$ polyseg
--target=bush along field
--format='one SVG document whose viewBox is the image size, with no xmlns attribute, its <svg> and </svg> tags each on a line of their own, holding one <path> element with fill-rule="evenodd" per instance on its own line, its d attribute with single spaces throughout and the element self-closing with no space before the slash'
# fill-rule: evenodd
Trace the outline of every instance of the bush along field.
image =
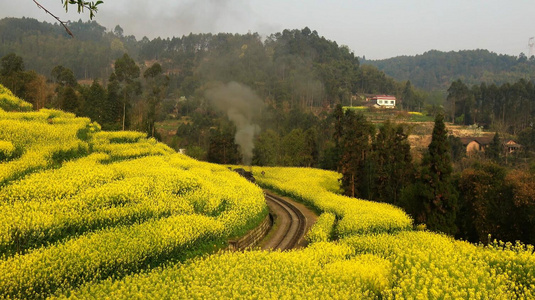
<svg viewBox="0 0 535 300">
<path fill-rule="evenodd" d="M 535 259 L 532 246 L 505 244 L 496 242 L 486 246 L 469 244 L 438 233 L 414 230 L 411 218 L 396 206 L 339 196 L 338 173 L 305 168 L 252 168 L 258 184 L 305 203 L 321 214 L 307 236 L 310 245 L 302 250 L 229 252 L 224 250 L 227 240 L 242 235 L 260 223 L 268 212 L 262 190 L 225 167 L 196 161 L 136 132 L 103 132 L 97 123 L 55 110 L 26 111 L 23 100 L 10 98 L 12 104 L 0 106 L 0 298 L 15 299 L 148 299 L 293 298 L 396 299 L 531 299 L 535 297 Z"/>
</svg>

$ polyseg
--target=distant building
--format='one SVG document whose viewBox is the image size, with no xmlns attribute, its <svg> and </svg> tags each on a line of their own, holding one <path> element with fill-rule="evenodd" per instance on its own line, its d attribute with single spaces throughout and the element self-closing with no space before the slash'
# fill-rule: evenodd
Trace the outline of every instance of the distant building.
<svg viewBox="0 0 535 300">
<path fill-rule="evenodd" d="M 466 148 L 466 153 L 468 157 L 476 153 L 480 152 L 484 152 L 486 147 L 492 142 L 493 138 L 489 136 L 487 137 L 464 137 L 460 139 L 462 143 Z M 514 152 L 522 148 L 522 145 L 518 144 L 514 140 L 510 140 L 502 144 L 503 150 L 506 155 Z"/>
<path fill-rule="evenodd" d="M 396 98 L 395 96 L 385 95 L 377 95 L 367 99 L 369 103 L 375 107 L 380 108 L 395 108 L 396 104 Z"/>
<path fill-rule="evenodd" d="M 513 140 L 508 140 L 504 145 L 506 152 L 506 154 L 509 154 L 514 152 L 522 148 L 522 145 L 521 145 L 517 143 Z"/>
<path fill-rule="evenodd" d="M 465 137 L 461 138 L 461 140 L 462 144 L 466 147 L 466 152 L 467 156 L 470 156 L 479 152 L 484 152 L 486 147 L 488 146 L 493 139 L 493 137 Z"/>
</svg>

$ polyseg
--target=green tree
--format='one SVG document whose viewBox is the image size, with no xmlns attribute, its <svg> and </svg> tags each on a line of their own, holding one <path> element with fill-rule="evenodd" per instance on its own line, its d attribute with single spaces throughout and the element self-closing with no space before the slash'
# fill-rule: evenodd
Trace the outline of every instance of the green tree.
<svg viewBox="0 0 535 300">
<path fill-rule="evenodd" d="M 448 93 L 447 100 L 449 103 L 450 116 L 452 123 L 457 123 L 455 122 L 462 120 L 458 117 L 462 117 L 463 124 L 471 124 L 471 119 L 465 117 L 471 113 L 469 110 L 471 107 L 473 101 L 473 97 L 469 88 L 459 79 L 451 83 L 448 89 Z"/>
<path fill-rule="evenodd" d="M 491 142 L 485 150 L 485 156 L 489 159 L 497 163 L 499 163 L 500 162 L 503 155 L 503 146 L 498 132 L 496 132 Z"/>
<path fill-rule="evenodd" d="M 284 166 L 304 166 L 304 158 L 302 154 L 305 148 L 305 136 L 303 130 L 298 128 L 291 131 L 286 135 L 282 139 L 281 144 L 282 158 L 282 162 Z"/>
<path fill-rule="evenodd" d="M 416 106 L 415 103 L 416 98 L 414 94 L 410 80 L 408 80 L 405 85 L 402 95 L 402 105 L 403 109 L 407 110 L 414 111 Z"/>
<path fill-rule="evenodd" d="M 211 129 L 209 139 L 209 147 L 207 155 L 208 162 L 223 164 L 237 164 L 241 163 L 241 156 L 238 149 L 238 145 L 234 142 L 235 128 L 227 125 L 225 125 L 218 129 Z"/>
<path fill-rule="evenodd" d="M 371 157 L 371 162 L 373 165 L 373 182 L 369 183 L 374 186 L 368 189 L 374 193 L 373 200 L 381 201 L 398 205 L 402 188 L 409 184 L 414 174 L 414 168 L 412 164 L 412 157 L 410 151 L 410 145 L 408 141 L 408 135 L 405 133 L 402 125 L 393 125 L 389 120 L 384 122 L 375 139 L 373 145 L 373 151 Z"/>
<path fill-rule="evenodd" d="M 125 130 L 126 125 L 127 109 L 133 96 L 141 94 L 141 87 L 140 83 L 137 79 L 140 75 L 140 69 L 135 62 L 129 55 L 125 53 L 122 57 L 116 60 L 114 65 L 115 71 L 115 75 L 118 82 L 121 83 L 122 93 L 122 104 L 123 108 L 122 115 L 122 130 Z"/>
<path fill-rule="evenodd" d="M 123 102 L 121 98 L 121 85 L 119 82 L 115 73 L 112 73 L 109 78 L 108 83 L 107 90 L 107 94 L 105 100 L 103 112 L 103 121 L 102 125 L 103 129 L 108 130 L 117 130 L 121 129 L 121 122 L 123 114 Z"/>
<path fill-rule="evenodd" d="M 19 56 L 14 53 L 10 53 L 1 58 L 1 62 L 0 75 L 3 76 L 10 76 L 18 72 L 23 72 L 24 70 L 24 65 L 23 58 Z"/>
<path fill-rule="evenodd" d="M 71 70 L 60 65 L 58 65 L 52 69 L 51 74 L 52 78 L 54 79 L 55 83 L 63 87 L 63 86 L 67 86 L 76 87 L 77 83 L 77 81 L 72 70 Z"/>
<path fill-rule="evenodd" d="M 166 88 L 169 84 L 169 77 L 163 74 L 162 66 L 158 63 L 156 63 L 144 71 L 143 76 L 146 80 L 147 90 L 147 94 L 145 98 L 146 106 L 143 118 L 144 129 L 150 136 L 155 137 L 155 125 L 158 110 L 162 100 L 165 96 L 166 92 Z"/>
<path fill-rule="evenodd" d="M 341 154 L 339 164 L 340 172 L 342 175 L 342 187 L 346 195 L 353 197 L 359 196 L 361 192 L 360 190 L 363 179 L 366 175 L 364 171 L 364 167 L 370 151 L 370 138 L 373 134 L 374 128 L 365 118 L 362 114 L 356 114 L 351 110 L 347 110 L 344 116 L 343 123 L 343 128 L 341 140 Z"/>
<path fill-rule="evenodd" d="M 318 142 L 317 131 L 313 128 L 308 128 L 304 133 L 304 147 L 302 152 L 303 162 L 303 166 L 308 167 L 314 167 L 318 162 L 319 157 L 318 146 Z"/>
<path fill-rule="evenodd" d="M 9 88 L 15 95 L 24 99 L 26 77 L 23 58 L 19 56 L 14 53 L 10 53 L 2 57 L 0 61 L 0 83 Z"/>
<path fill-rule="evenodd" d="M 460 209 L 458 221 L 459 231 L 458 237 L 474 242 L 487 242 L 489 233 L 494 238 L 505 241 L 514 241 L 519 240 L 525 243 L 535 243 L 535 179 L 533 175 L 521 170 L 509 170 L 493 161 L 476 163 L 470 168 L 463 170 L 459 181 L 460 199 Z"/>
<path fill-rule="evenodd" d="M 88 117 L 92 120 L 97 122 L 100 124 L 104 124 L 106 121 L 105 117 L 106 113 L 107 99 L 106 90 L 101 86 L 97 80 L 94 80 L 91 86 L 87 88 L 82 89 L 83 99 L 84 97 L 83 106 L 83 114 Z"/>
<path fill-rule="evenodd" d="M 445 127 L 443 114 L 439 114 L 435 119 L 435 124 L 432 135 L 432 140 L 424 156 L 420 170 L 420 174 L 415 183 L 409 186 L 403 191 L 402 200 L 402 206 L 414 217 L 416 221 L 427 224 L 428 228 L 450 234 L 455 234 L 457 230 L 455 222 L 456 218 L 458 195 L 452 180 L 452 170 L 450 148 L 447 138 L 447 131 Z"/>
<path fill-rule="evenodd" d="M 62 91 L 59 97 L 60 108 L 63 110 L 77 114 L 80 114 L 81 106 L 80 104 L 80 100 L 74 88 L 69 86 L 68 86 L 61 90 Z"/>
<path fill-rule="evenodd" d="M 280 137 L 278 133 L 272 129 L 268 129 L 256 137 L 255 143 L 255 147 L 253 151 L 253 164 L 261 166 L 275 166 L 280 165 Z"/>
<path fill-rule="evenodd" d="M 335 170 L 340 172 L 340 164 L 342 152 L 342 139 L 344 132 L 344 114 L 343 109 L 341 104 L 337 104 L 334 110 L 330 116 L 331 121 L 328 123 L 329 127 L 334 127 L 334 130 L 332 134 L 332 140 L 325 148 L 323 157 L 322 166 L 327 169 Z"/>
</svg>

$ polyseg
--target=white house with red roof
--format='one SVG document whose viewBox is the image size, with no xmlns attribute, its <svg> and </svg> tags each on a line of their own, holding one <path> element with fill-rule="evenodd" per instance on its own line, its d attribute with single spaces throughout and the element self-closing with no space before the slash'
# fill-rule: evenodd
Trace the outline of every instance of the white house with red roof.
<svg viewBox="0 0 535 300">
<path fill-rule="evenodd" d="M 387 95 L 377 95 L 375 96 L 374 96 L 369 99 L 370 103 L 376 107 L 381 108 L 395 108 L 396 102 L 396 98 L 395 96 Z"/>
</svg>

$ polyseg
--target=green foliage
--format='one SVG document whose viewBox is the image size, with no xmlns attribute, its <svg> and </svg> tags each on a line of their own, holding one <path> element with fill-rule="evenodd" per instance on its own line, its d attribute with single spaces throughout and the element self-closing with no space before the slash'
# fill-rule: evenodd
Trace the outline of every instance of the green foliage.
<svg viewBox="0 0 535 300">
<path fill-rule="evenodd" d="M 342 176 L 342 187 L 347 195 L 353 197 L 361 196 L 363 183 L 366 172 L 364 172 L 365 164 L 370 154 L 371 147 L 370 143 L 370 139 L 374 134 L 374 127 L 365 118 L 362 114 L 356 114 L 349 109 L 344 115 L 341 124 L 341 134 L 339 148 L 340 154 L 339 169 Z"/>
<path fill-rule="evenodd" d="M 281 164 L 280 153 L 280 137 L 276 131 L 269 129 L 260 133 L 255 140 L 255 147 L 253 151 L 253 165 L 264 166 L 276 166 Z"/>
<path fill-rule="evenodd" d="M 55 67 L 54 67 L 51 72 L 51 76 L 52 76 L 56 83 L 62 87 L 67 86 L 73 87 L 77 86 L 77 82 L 73 72 L 69 69 L 60 65 Z"/>
<path fill-rule="evenodd" d="M 498 163 L 500 162 L 503 156 L 504 148 L 504 146 L 498 133 L 499 132 L 496 132 L 491 142 L 485 150 L 485 156 L 491 160 Z"/>
<path fill-rule="evenodd" d="M 482 49 L 480 50 L 468 50 L 444 52 L 433 50 L 414 56 L 403 56 L 374 61 L 367 60 L 362 64 L 372 64 L 390 76 L 399 81 L 410 80 L 413 85 L 426 90 L 438 90 L 445 91 L 452 82 L 459 78 L 471 85 L 483 82 L 490 84 L 501 84 L 505 82 L 512 82 L 535 74 L 535 66 L 532 60 L 523 60 L 511 55 L 498 54 Z"/>
<path fill-rule="evenodd" d="M 210 129 L 210 142 L 208 151 L 207 156 L 207 160 L 211 162 L 223 164 L 240 164 L 242 158 L 238 149 L 238 145 L 235 143 L 234 139 L 235 131 L 236 131 L 235 127 L 227 125 L 221 129 Z"/>
<path fill-rule="evenodd" d="M 455 123 L 467 125 L 479 124 L 486 127 L 498 128 L 503 132 L 507 132 L 514 135 L 531 126 L 533 122 L 533 117 L 535 110 L 530 104 L 535 98 L 535 87 L 533 82 L 521 79 L 513 83 L 508 83 L 498 86 L 494 84 L 490 85 L 483 83 L 479 85 L 475 85 L 470 88 L 463 82 L 459 79 L 451 84 L 448 90 L 448 103 L 449 119 L 455 121 Z"/>
<path fill-rule="evenodd" d="M 110 66 L 117 57 L 123 54 L 112 50 L 111 46 L 116 36 L 106 33 L 106 28 L 93 21 L 82 22 L 81 20 L 69 23 L 69 28 L 76 34 L 76 39 L 72 39 L 65 32 L 64 28 L 59 24 L 40 22 L 34 19 L 26 18 L 19 19 L 13 18 L 0 19 L 0 56 L 4 56 L 10 53 L 15 53 L 24 59 L 25 70 L 34 70 L 40 74 L 49 75 L 54 67 L 60 65 L 72 70 L 77 79 L 99 78 L 107 77 L 110 72 Z"/>
<path fill-rule="evenodd" d="M 23 72 L 24 70 L 24 63 L 22 57 L 19 56 L 14 53 L 10 53 L 2 57 L 1 62 L 0 76 L 10 76 L 18 72 Z"/>
<path fill-rule="evenodd" d="M 432 139 L 424 156 L 418 177 L 414 183 L 406 187 L 403 192 L 401 205 L 414 217 L 416 222 L 425 223 L 432 230 L 444 232 L 450 234 L 454 234 L 458 231 L 455 224 L 456 214 L 458 209 L 457 202 L 458 196 L 452 181 L 452 170 L 450 148 L 447 137 L 447 131 L 445 127 L 443 115 L 438 115 L 435 120 L 435 125 L 433 130 Z"/>
<path fill-rule="evenodd" d="M 490 234 L 497 239 L 505 241 L 514 241 L 519 240 L 529 243 L 535 243 L 535 236 L 533 215 L 535 211 L 535 179 L 532 174 L 519 170 L 509 170 L 504 167 L 493 162 L 477 163 L 463 171 L 459 180 L 460 202 L 460 214 L 458 221 L 460 229 L 460 236 L 475 242 L 488 242 L 488 235 Z"/>
<path fill-rule="evenodd" d="M 94 1 L 74 0 L 62 0 L 62 3 L 66 11 L 68 11 L 69 5 L 76 5 L 77 7 L 78 13 L 82 13 L 84 9 L 88 9 L 90 13 L 90 19 L 94 19 L 93 18 L 95 14 L 98 10 L 98 5 L 99 5 L 105 2 L 99 0 L 95 2 Z"/>
<path fill-rule="evenodd" d="M 379 130 L 372 145 L 372 151 L 369 162 L 371 168 L 369 177 L 372 177 L 368 191 L 367 199 L 390 203 L 398 205 L 401 195 L 401 190 L 410 183 L 414 175 L 414 168 L 412 162 L 412 157 L 410 151 L 410 145 L 408 141 L 408 137 L 402 125 L 393 125 L 389 120 L 382 125 Z"/>
</svg>

